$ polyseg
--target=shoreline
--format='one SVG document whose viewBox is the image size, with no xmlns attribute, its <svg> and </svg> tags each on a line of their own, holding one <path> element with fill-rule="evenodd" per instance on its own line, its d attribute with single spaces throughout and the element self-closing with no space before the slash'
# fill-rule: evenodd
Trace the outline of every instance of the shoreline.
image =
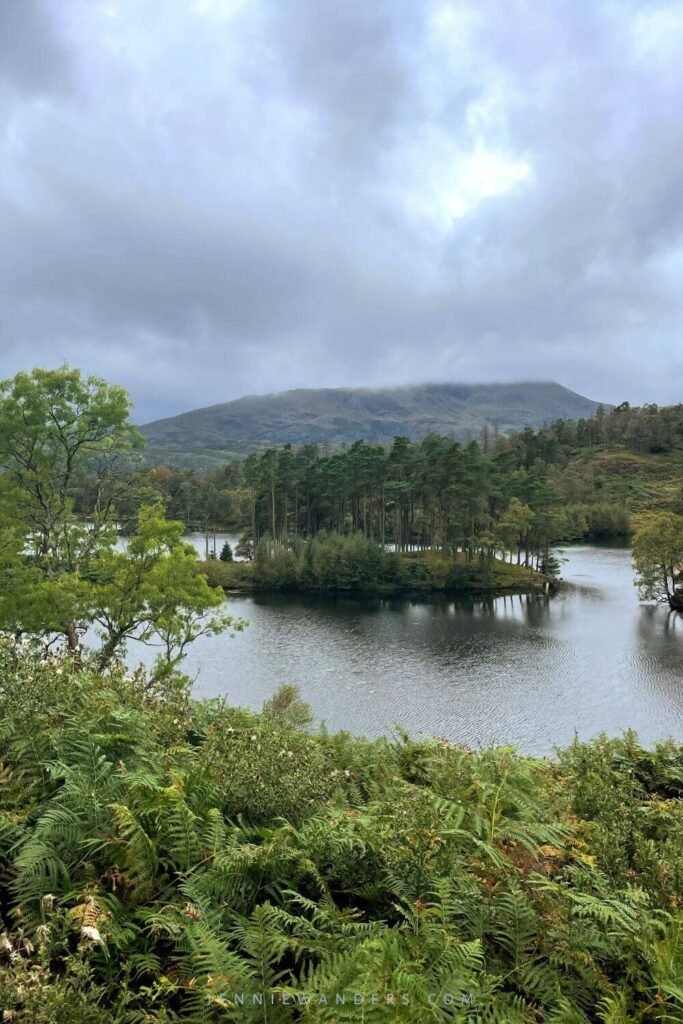
<svg viewBox="0 0 683 1024">
<path fill-rule="evenodd" d="M 424 597 L 439 595 L 453 597 L 490 598 L 519 594 L 539 596 L 553 592 L 561 586 L 561 582 L 529 568 L 496 561 L 487 571 L 481 570 L 482 578 L 451 585 L 444 579 L 434 578 L 417 581 L 395 582 L 380 582 L 365 586 L 360 585 L 350 586 L 335 585 L 321 586 L 306 586 L 299 581 L 269 583 L 253 579 L 254 571 L 252 562 L 236 562 L 226 563 L 211 560 L 199 562 L 197 568 L 208 580 L 211 586 L 222 588 L 227 595 L 238 596 L 281 594 L 296 596 L 337 596 L 367 598 Z M 438 562 L 435 568 L 443 570 L 454 564 Z M 469 563 L 475 574 L 480 567 Z"/>
</svg>

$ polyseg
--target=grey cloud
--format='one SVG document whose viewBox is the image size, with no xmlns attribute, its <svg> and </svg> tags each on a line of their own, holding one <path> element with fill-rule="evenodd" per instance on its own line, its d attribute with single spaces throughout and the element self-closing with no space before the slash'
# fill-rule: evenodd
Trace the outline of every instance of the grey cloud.
<svg viewBox="0 0 683 1024">
<path fill-rule="evenodd" d="M 0 84 L 28 93 L 47 94 L 55 90 L 60 91 L 70 86 L 71 74 L 66 42 L 60 35 L 54 15 L 55 6 L 47 0 L 3 0 L 0 4 Z"/>
<path fill-rule="evenodd" d="M 342 150 L 357 155 L 362 148 L 374 149 L 383 144 L 405 105 L 410 101 L 411 51 L 405 40 L 421 29 L 420 6 L 401 0 L 378 0 L 371 4 L 352 3 L 340 4 L 334 0 L 301 0 L 295 5 L 273 4 L 271 8 L 271 26 L 282 47 L 282 58 L 287 78 L 297 96 L 319 114 L 324 123 L 323 132 L 328 132 Z"/>
<path fill-rule="evenodd" d="M 683 41 L 678 5 L 556 0 L 539 8 L 525 0 L 348 2 L 237 0 L 42 3 L 3 0 L 15 42 L 5 70 L 15 85 L 0 101 L 9 129 L 0 141 L 0 373 L 64 358 L 130 386 L 142 419 L 253 392 L 300 385 L 407 383 L 424 379 L 555 379 L 597 398 L 672 401 L 680 397 L 680 361 L 683 189 L 679 170 L 683 131 L 678 119 L 683 81 L 672 40 Z M 526 179 L 504 181 L 506 168 L 529 167 Z"/>
</svg>

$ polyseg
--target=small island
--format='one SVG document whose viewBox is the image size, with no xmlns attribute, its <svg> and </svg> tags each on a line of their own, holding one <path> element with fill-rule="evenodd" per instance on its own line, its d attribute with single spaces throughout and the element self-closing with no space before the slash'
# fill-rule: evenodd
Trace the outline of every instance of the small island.
<svg viewBox="0 0 683 1024">
<path fill-rule="evenodd" d="M 510 593 L 544 593 L 556 582 L 550 564 L 544 573 L 527 565 L 508 562 L 491 550 L 448 554 L 438 551 L 395 552 L 385 550 L 375 542 L 358 534 L 346 535 L 334 533 L 319 536 L 312 540 L 298 540 L 289 544 L 268 542 L 260 544 L 252 560 L 239 561 L 211 559 L 200 562 L 197 567 L 213 587 L 222 587 L 228 594 L 269 592 L 370 594 L 383 596 L 438 593 L 496 595 Z"/>
</svg>

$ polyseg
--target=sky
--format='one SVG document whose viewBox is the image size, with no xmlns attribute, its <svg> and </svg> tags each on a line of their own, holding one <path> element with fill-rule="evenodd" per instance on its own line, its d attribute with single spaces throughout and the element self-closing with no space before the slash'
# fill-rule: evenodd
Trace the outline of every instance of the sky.
<svg viewBox="0 0 683 1024">
<path fill-rule="evenodd" d="M 69 363 L 127 386 L 139 422 L 249 394 L 302 386 L 389 386 L 431 381 L 474 382 L 553 379 L 597 400 L 670 403 L 683 400 L 683 4 L 678 0 L 120 0 L 0 0 L 0 378 L 28 368 Z"/>
</svg>

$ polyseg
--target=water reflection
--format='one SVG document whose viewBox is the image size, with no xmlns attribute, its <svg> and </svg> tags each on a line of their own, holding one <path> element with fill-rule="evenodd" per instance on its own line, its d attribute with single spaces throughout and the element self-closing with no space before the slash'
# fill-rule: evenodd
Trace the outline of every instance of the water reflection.
<svg viewBox="0 0 683 1024">
<path fill-rule="evenodd" d="M 431 597 L 426 600 L 383 598 L 365 599 L 269 596 L 229 600 L 231 613 L 251 620 L 248 630 L 236 637 L 206 638 L 196 645 L 187 664 L 199 694 L 226 694 L 231 701 L 257 708 L 282 682 L 297 683 L 317 716 L 331 727 L 372 735 L 387 732 L 398 722 L 414 734 L 426 732 L 469 743 L 510 742 L 529 752 L 547 752 L 571 740 L 575 729 L 583 736 L 635 727 L 646 743 L 670 734 L 683 739 L 683 617 L 638 604 L 628 549 L 584 546 L 566 550 L 563 573 L 568 585 L 556 595 L 518 595 L 489 599 Z"/>
</svg>

